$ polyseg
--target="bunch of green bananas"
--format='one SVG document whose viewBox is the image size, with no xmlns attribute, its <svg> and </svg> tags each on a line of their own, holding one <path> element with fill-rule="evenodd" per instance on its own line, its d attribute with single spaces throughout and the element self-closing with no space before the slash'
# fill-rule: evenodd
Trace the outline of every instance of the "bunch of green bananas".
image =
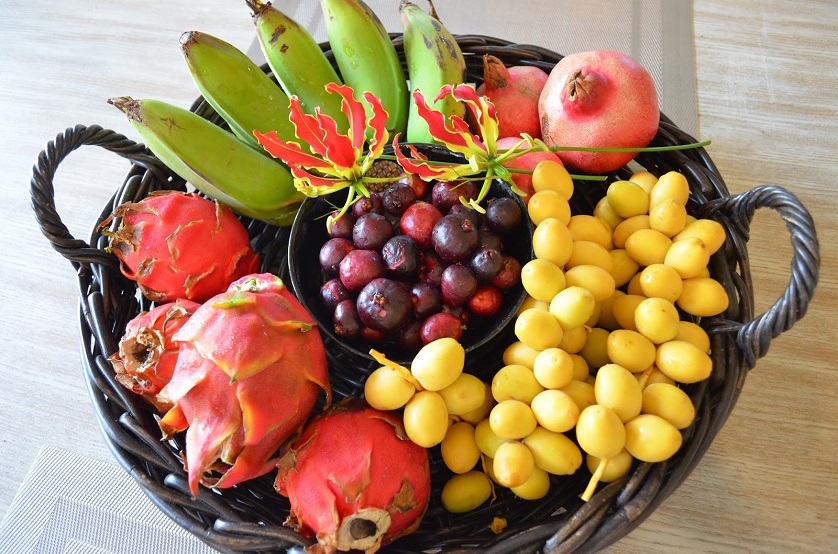
<svg viewBox="0 0 838 554">
<path fill-rule="evenodd" d="M 190 111 L 160 101 L 113 98 L 109 102 L 124 111 L 150 150 L 175 173 L 209 196 L 226 204 L 239 213 L 277 225 L 290 225 L 303 198 L 288 168 L 265 153 L 254 138 L 254 131 L 276 131 L 280 139 L 299 142 L 290 118 L 289 96 L 297 95 L 305 112 L 314 114 L 315 107 L 335 120 L 341 133 L 349 126 L 338 95 L 327 93 L 325 84 L 343 81 L 359 94 L 367 90 L 380 99 L 388 114 L 388 132 L 406 134 L 409 142 L 432 142 L 427 126 L 416 113 L 401 60 L 390 37 L 377 16 L 362 0 L 320 0 L 335 66 L 305 28 L 267 2 L 260 0 L 245 0 L 251 11 L 259 44 L 271 70 L 273 79 L 236 47 L 216 37 L 195 31 L 182 34 L 181 47 L 186 64 L 201 94 L 229 127 L 229 131 Z M 466 65 L 454 38 L 437 19 L 431 3 L 431 15 L 403 0 L 400 7 L 404 29 L 404 54 L 412 89 L 418 88 L 430 101 L 444 84 L 462 84 Z M 443 100 L 435 106 L 448 115 L 463 115 L 463 106 L 452 100 Z"/>
</svg>

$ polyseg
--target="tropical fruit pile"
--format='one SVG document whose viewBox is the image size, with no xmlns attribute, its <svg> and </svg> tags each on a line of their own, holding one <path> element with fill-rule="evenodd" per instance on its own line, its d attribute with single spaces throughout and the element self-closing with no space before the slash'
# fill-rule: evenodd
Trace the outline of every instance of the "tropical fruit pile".
<svg viewBox="0 0 838 554">
<path fill-rule="evenodd" d="M 118 208 L 102 225 L 123 271 L 154 306 L 130 321 L 112 362 L 119 382 L 148 401 L 165 439 L 182 436 L 184 466 L 193 495 L 202 487 L 228 488 L 276 471 L 275 490 L 290 499 L 289 527 L 317 541 L 311 552 L 373 551 L 417 529 L 431 500 L 453 513 L 471 512 L 507 488 L 521 503 L 543 498 L 560 476 L 590 470 L 589 500 L 599 482 L 618 479 L 638 460 L 657 463 L 676 454 L 695 413 L 686 386 L 711 376 L 710 340 L 696 321 L 727 309 L 727 293 L 707 272 L 708 259 L 726 240 L 720 224 L 687 215 L 689 188 L 682 174 L 637 172 L 625 181 L 608 175 L 648 147 L 658 123 L 657 98 L 649 73 L 625 55 L 602 51 L 567 56 L 550 75 L 534 68 L 510 67 L 487 55 L 482 86 L 466 81 L 465 57 L 436 14 L 403 0 L 404 66 L 385 28 L 362 0 L 321 0 L 334 66 L 304 28 L 267 2 L 248 0 L 270 74 L 229 43 L 195 30 L 180 38 L 186 63 L 203 96 L 227 125 L 217 125 L 190 111 L 155 100 L 113 98 L 155 155 L 198 192 L 162 191 Z M 307 246 L 319 252 L 320 300 L 331 310 L 333 330 L 346 339 L 365 338 L 379 367 L 366 378 L 363 398 L 332 398 L 332 368 L 315 319 L 276 274 L 265 273 L 244 227 L 248 217 L 278 226 L 291 226 L 305 197 L 341 198 L 324 220 L 328 240 Z M 489 381 L 472 374 L 460 338 L 471 317 L 494 317 L 503 291 L 520 283 L 528 296 L 513 320 L 515 340 L 506 346 Z M 590 215 L 573 213 L 570 202 L 575 187 L 610 180 L 606 194 Z M 507 256 L 509 241 L 523 240 L 514 230 L 532 224 L 532 260 Z M 373 347 L 386 336 L 411 355 L 409 364 L 396 364 Z M 431 160 L 418 145 L 432 143 L 449 151 L 456 161 Z M 521 201 L 488 195 L 497 180 Z M 384 162 L 397 170 L 389 174 L 376 171 Z M 430 456 L 444 462 L 432 475 Z M 430 498 L 434 484 L 441 486 L 441 499 Z"/>
</svg>

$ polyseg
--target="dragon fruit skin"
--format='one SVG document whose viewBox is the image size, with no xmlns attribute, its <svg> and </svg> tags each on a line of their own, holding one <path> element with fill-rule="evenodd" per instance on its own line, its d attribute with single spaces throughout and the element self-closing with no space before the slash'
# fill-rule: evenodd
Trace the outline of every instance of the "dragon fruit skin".
<svg viewBox="0 0 838 554">
<path fill-rule="evenodd" d="M 142 312 L 129 321 L 119 344 L 119 350 L 109 357 L 116 373 L 116 379 L 120 384 L 149 401 L 161 413 L 165 413 L 172 405 L 158 395 L 172 377 L 178 356 L 179 346 L 172 340 L 172 336 L 177 332 L 201 304 L 188 300 L 179 299 L 174 302 L 159 305 L 148 311 Z"/>
<path fill-rule="evenodd" d="M 427 450 L 409 440 L 404 430 L 401 416 L 394 412 L 379 411 L 356 399 L 348 398 L 310 422 L 290 448 L 286 450 L 279 462 L 275 488 L 281 494 L 289 498 L 292 510 L 286 523 L 305 536 L 315 535 L 317 542 L 306 550 L 312 554 L 327 554 L 349 550 L 373 553 L 381 547 L 417 529 L 427 508 L 430 495 L 430 470 Z"/>
<path fill-rule="evenodd" d="M 100 226 L 107 226 L 114 218 L 121 217 L 122 221 L 116 231 L 103 231 L 109 238 L 108 250 L 120 259 L 120 269 L 127 278 L 136 281 L 143 295 L 157 303 L 171 302 L 180 297 L 201 302 L 226 290 L 230 282 L 259 270 L 259 256 L 252 249 L 247 231 L 241 222 L 228 207 L 194 193 L 183 193 L 175 191 L 157 191 L 137 202 L 128 202 L 119 206 Z"/>
<path fill-rule="evenodd" d="M 232 283 L 227 291 L 206 301 L 173 337 L 181 346 L 172 379 L 159 394 L 175 405 L 159 422 L 165 438 L 186 429 L 186 466 L 191 492 L 196 495 L 200 483 L 214 487 L 225 488 L 262 475 L 275 468 L 277 450 L 308 418 L 322 390 L 326 393 L 327 405 L 331 400 L 325 349 L 312 317 L 277 276 L 268 273 L 246 276 Z M 220 472 L 220 477 L 205 474 L 212 471 Z"/>
</svg>

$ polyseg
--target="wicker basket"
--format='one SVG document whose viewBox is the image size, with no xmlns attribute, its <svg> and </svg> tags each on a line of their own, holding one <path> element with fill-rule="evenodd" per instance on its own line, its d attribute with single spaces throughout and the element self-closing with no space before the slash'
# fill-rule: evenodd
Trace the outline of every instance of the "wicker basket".
<svg viewBox="0 0 838 554">
<path fill-rule="evenodd" d="M 554 477 L 549 496 L 539 501 L 521 501 L 502 489 L 495 502 L 469 514 L 451 515 L 442 508 L 438 497 L 446 472 L 437 451 L 431 450 L 434 484 L 431 505 L 418 531 L 384 549 L 388 552 L 418 552 L 435 549 L 453 553 L 522 552 L 591 552 L 605 547 L 629 533 L 686 479 L 730 414 L 749 371 L 767 351 L 772 340 L 804 315 L 818 279 L 819 249 L 812 218 L 795 196 L 780 187 L 762 186 L 733 197 L 704 149 L 639 155 L 636 162 L 656 175 L 675 169 L 686 175 L 692 189 L 688 210 L 692 215 L 718 220 L 728 232 L 726 244 L 711 260 L 711 274 L 726 287 L 732 303 L 724 315 L 699 321 L 711 336 L 714 370 L 710 379 L 686 388 L 698 411 L 694 424 L 685 430 L 683 446 L 674 458 L 662 463 L 636 463 L 625 478 L 601 487 L 587 504 L 578 499 L 590 476 L 584 469 L 569 477 Z M 196 499 L 189 494 L 179 452 L 182 442 L 161 442 L 157 424 L 147 405 L 117 383 L 107 356 L 113 353 L 128 321 L 150 304 L 139 295 L 135 284 L 120 275 L 117 259 L 103 250 L 107 240 L 96 230 L 87 242 L 73 238 L 55 210 L 53 178 L 60 162 L 82 145 L 98 145 L 133 162 L 125 181 L 104 208 L 97 224 L 122 202 L 139 200 L 155 189 L 185 189 L 184 181 L 172 175 L 145 147 L 99 126 L 76 126 L 57 136 L 39 156 L 31 183 L 32 202 L 39 225 L 54 248 L 71 262 L 79 277 L 81 346 L 85 377 L 99 427 L 113 455 L 159 508 L 199 539 L 223 552 L 283 552 L 294 546 L 312 543 L 282 525 L 289 511 L 287 501 L 273 491 L 273 473 L 221 492 L 202 489 Z M 790 283 L 780 299 L 762 315 L 755 316 L 747 247 L 749 224 L 757 208 L 774 208 L 786 222 L 793 247 Z M 487 36 L 457 36 L 467 60 L 470 79 L 481 82 L 483 54 L 492 53 L 508 65 L 531 64 L 549 71 L 562 56 L 539 47 L 513 44 Z M 287 279 L 288 230 L 243 218 L 266 269 Z M 337 363 L 331 370 L 335 397 L 360 396 L 364 384 Z M 574 213 L 590 213 L 606 185 L 586 183 L 578 185 L 573 200 Z M 663 116 L 653 146 L 696 142 Z M 191 109 L 220 126 L 224 124 L 207 104 L 199 99 Z M 494 535 L 488 527 L 495 516 L 505 517 L 510 525 L 503 534 Z M 403 58 L 402 37 L 393 34 L 393 42 Z M 630 175 L 626 167 L 610 176 L 610 181 Z"/>
</svg>

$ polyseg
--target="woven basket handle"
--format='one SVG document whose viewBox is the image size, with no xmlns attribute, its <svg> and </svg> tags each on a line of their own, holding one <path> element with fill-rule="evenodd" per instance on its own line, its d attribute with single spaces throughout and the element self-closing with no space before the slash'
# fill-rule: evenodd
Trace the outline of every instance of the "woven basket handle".
<svg viewBox="0 0 838 554">
<path fill-rule="evenodd" d="M 30 187 L 32 206 L 42 232 L 51 243 L 54 249 L 64 256 L 77 268 L 79 264 L 86 265 L 97 263 L 114 266 L 119 264 L 115 258 L 101 249 L 92 247 L 84 241 L 74 238 L 56 211 L 53 181 L 59 164 L 72 152 L 82 146 L 89 145 L 98 146 L 115 153 L 158 175 L 167 175 L 166 169 L 151 153 L 144 145 L 135 142 L 116 132 L 94 125 L 88 126 L 78 125 L 67 129 L 48 144 L 38 157 L 38 161 L 34 167 Z"/>
<path fill-rule="evenodd" d="M 770 208 L 777 211 L 785 222 L 790 235 L 793 252 L 790 269 L 791 273 L 789 284 L 779 299 L 767 311 L 745 324 L 737 324 L 737 341 L 744 354 L 748 369 L 754 367 L 756 361 L 767 353 L 771 340 L 792 327 L 806 312 L 818 281 L 820 261 L 819 248 L 814 222 L 809 212 L 794 195 L 784 188 L 773 186 L 758 186 L 744 193 L 708 202 L 704 207 L 704 213 L 710 213 L 717 210 L 726 213 L 732 225 L 738 226 L 741 234 L 747 241 L 749 226 L 757 208 Z"/>
</svg>

